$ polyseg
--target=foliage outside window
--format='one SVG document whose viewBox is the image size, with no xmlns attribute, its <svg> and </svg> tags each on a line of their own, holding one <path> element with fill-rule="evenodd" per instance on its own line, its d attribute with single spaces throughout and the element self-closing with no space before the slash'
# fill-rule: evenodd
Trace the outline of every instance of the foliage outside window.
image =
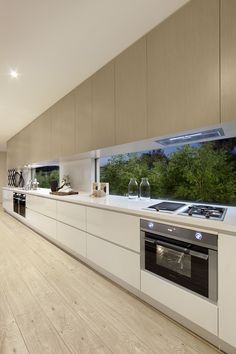
<svg viewBox="0 0 236 354">
<path fill-rule="evenodd" d="M 58 185 L 59 183 L 59 166 L 44 166 L 42 167 L 38 167 L 33 169 L 32 172 L 32 179 L 36 178 L 39 183 L 39 187 L 42 188 L 50 188 L 51 186 L 51 182 L 54 180 L 58 181 Z"/>
<path fill-rule="evenodd" d="M 164 149 L 117 155 L 101 159 L 100 170 L 100 178 L 101 182 L 109 182 L 110 186 L 110 193 L 114 195 L 127 195 L 127 188 L 130 178 L 135 177 L 140 184 L 141 177 L 148 177 L 151 187 L 151 197 L 178 200 L 227 204 L 236 205 L 236 138 L 231 138 L 195 144 L 188 144 L 177 147 L 169 147 Z"/>
</svg>

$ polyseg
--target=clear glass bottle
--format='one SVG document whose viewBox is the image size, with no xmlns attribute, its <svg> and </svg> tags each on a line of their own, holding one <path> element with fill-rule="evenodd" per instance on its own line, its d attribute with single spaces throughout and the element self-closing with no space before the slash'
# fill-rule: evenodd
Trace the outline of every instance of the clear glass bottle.
<svg viewBox="0 0 236 354">
<path fill-rule="evenodd" d="M 128 195 L 130 199 L 133 199 L 138 198 L 138 184 L 135 178 L 131 178 L 129 183 L 128 186 Z"/>
<path fill-rule="evenodd" d="M 145 200 L 150 199 L 150 185 L 148 179 L 149 178 L 143 178 L 141 179 L 140 188 L 140 199 L 141 199 Z"/>
</svg>

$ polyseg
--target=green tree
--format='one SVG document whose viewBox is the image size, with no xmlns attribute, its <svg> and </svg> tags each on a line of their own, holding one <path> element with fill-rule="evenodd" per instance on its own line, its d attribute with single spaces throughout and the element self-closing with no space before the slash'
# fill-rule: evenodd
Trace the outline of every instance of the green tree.
<svg viewBox="0 0 236 354">
<path fill-rule="evenodd" d="M 166 198 L 219 203 L 236 204 L 236 188 L 235 155 L 230 153 L 231 149 L 223 143 L 218 145 L 214 142 L 210 142 L 195 146 L 187 145 L 179 148 L 166 157 L 163 150 L 156 150 L 146 153 L 135 153 L 123 155 L 117 155 L 110 158 L 105 166 L 101 167 L 101 181 L 110 183 L 110 190 L 111 194 L 122 195 L 126 195 L 130 178 L 135 177 L 140 184 L 141 177 L 148 177 L 151 187 L 151 194 L 152 198 Z"/>
<path fill-rule="evenodd" d="M 154 168 L 160 177 L 160 193 L 169 196 L 171 196 L 176 199 L 182 199 L 207 202 L 216 202 L 225 203 L 236 202 L 236 176 L 232 161 L 230 161 L 229 156 L 224 148 L 215 150 L 212 143 L 205 143 L 196 148 L 186 145 L 173 153 L 167 163 L 156 163 Z"/>
</svg>

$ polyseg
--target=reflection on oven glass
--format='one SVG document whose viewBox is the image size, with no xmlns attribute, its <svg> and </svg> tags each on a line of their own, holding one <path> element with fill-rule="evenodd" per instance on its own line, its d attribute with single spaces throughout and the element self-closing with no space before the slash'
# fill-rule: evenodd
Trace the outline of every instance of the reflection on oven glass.
<svg viewBox="0 0 236 354">
<path fill-rule="evenodd" d="M 156 264 L 162 267 L 170 270 L 178 274 L 191 278 L 191 256 L 182 252 L 179 252 L 175 250 L 161 246 L 162 245 L 157 245 L 156 248 Z"/>
</svg>

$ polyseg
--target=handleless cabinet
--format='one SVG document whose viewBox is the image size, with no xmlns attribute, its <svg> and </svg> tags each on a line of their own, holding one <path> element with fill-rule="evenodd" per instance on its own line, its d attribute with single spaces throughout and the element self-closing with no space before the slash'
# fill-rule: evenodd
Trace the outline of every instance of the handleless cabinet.
<svg viewBox="0 0 236 354">
<path fill-rule="evenodd" d="M 51 158 L 51 121 L 50 110 L 45 111 L 40 117 L 33 121 L 31 125 L 31 153 L 30 162 L 32 163 L 45 161 Z"/>
<path fill-rule="evenodd" d="M 235 95 L 236 89 L 236 0 L 222 0 L 221 3 L 221 92 L 222 122 L 236 120 L 236 99 Z"/>
<path fill-rule="evenodd" d="M 6 211 L 11 212 L 13 212 L 13 192 L 8 190 L 3 190 L 2 193 L 2 197 L 3 207 Z"/>
<path fill-rule="evenodd" d="M 52 142 L 52 157 L 55 158 L 71 155 L 75 153 L 75 101 L 74 90 L 67 95 L 50 108 L 52 124 L 52 134 L 51 138 Z"/>
<path fill-rule="evenodd" d="M 89 151 L 92 149 L 92 80 L 88 79 L 80 85 L 75 89 L 75 101 L 76 123 L 76 151 L 77 153 Z"/>
<path fill-rule="evenodd" d="M 57 215 L 56 214 L 56 200 L 43 197 L 39 197 L 35 195 L 33 195 L 27 194 L 26 200 L 26 204 L 27 208 L 44 215 L 48 217 L 56 219 Z"/>
<path fill-rule="evenodd" d="M 102 238 L 108 241 L 119 245 L 127 248 L 133 251 L 140 252 L 140 235 L 139 218 L 135 216 L 119 213 L 111 211 L 94 208 L 87 207 L 87 232 L 91 234 Z"/>
<path fill-rule="evenodd" d="M 115 96 L 114 91 L 115 91 L 114 68 L 114 61 L 111 61 L 101 69 L 92 76 L 92 145 L 93 149 L 111 146 L 115 144 Z"/>
<path fill-rule="evenodd" d="M 60 245 L 65 247 L 71 252 L 76 255 L 86 257 L 86 234 L 85 232 L 65 224 L 60 222 L 57 222 L 57 241 L 60 242 Z"/>
<path fill-rule="evenodd" d="M 147 36 L 147 91 L 148 136 L 151 137 L 171 134 L 180 131 L 193 129 L 220 123 L 219 102 L 219 0 L 192 0 L 150 32 Z"/>
<path fill-rule="evenodd" d="M 87 235 L 87 258 L 96 265 L 100 267 L 114 276 L 119 278 L 135 288 L 140 289 L 140 255 L 131 251 L 118 246 L 111 243 L 88 234 Z"/>
<path fill-rule="evenodd" d="M 60 221 L 64 223 L 72 226 L 81 230 L 86 230 L 86 207 L 81 205 L 69 203 L 67 202 L 58 201 L 57 204 L 57 217 L 58 221 Z"/>
<path fill-rule="evenodd" d="M 39 213 L 27 208 L 26 213 L 26 219 L 28 223 L 40 233 L 41 233 L 47 237 L 48 237 L 54 241 L 57 239 L 56 228 L 57 230 L 56 220 Z"/>
<path fill-rule="evenodd" d="M 115 86 L 116 108 L 116 144 L 120 144 L 147 138 L 146 103 L 146 37 L 143 37 L 119 55 L 115 60 Z"/>
<path fill-rule="evenodd" d="M 235 278 L 236 270 L 236 261 L 235 257 L 236 241 L 236 237 L 228 235 L 220 234 L 218 240 L 218 248 L 219 276 L 218 280 L 219 284 L 219 298 L 218 302 L 219 308 L 219 337 L 225 342 L 236 348 L 235 324 L 236 312 L 236 276 Z"/>
</svg>

